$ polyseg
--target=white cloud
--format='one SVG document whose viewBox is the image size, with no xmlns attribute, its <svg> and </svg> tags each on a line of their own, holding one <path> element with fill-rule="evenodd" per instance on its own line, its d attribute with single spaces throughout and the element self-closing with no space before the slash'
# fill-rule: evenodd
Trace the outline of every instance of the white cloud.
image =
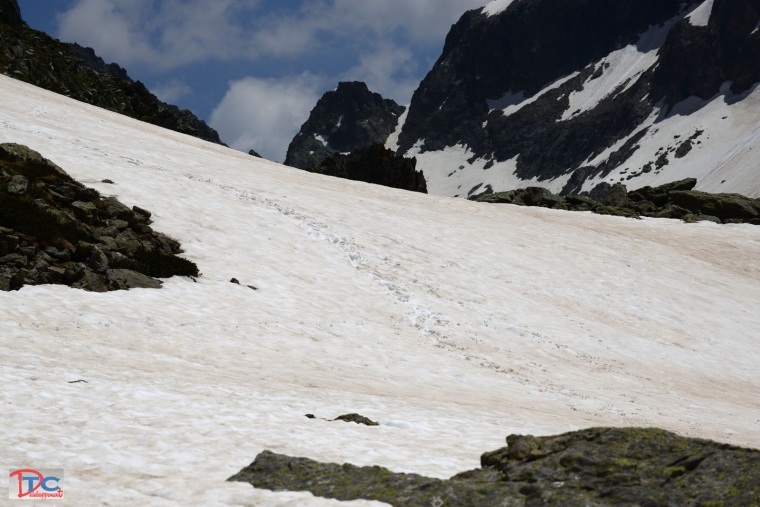
<svg viewBox="0 0 760 507">
<path fill-rule="evenodd" d="M 386 98 L 392 98 L 402 104 L 410 103 L 412 95 L 419 83 L 419 79 L 415 78 L 414 74 L 418 67 L 411 48 L 404 46 L 400 47 L 387 43 L 382 43 L 372 50 L 360 55 L 358 65 L 339 76 L 339 81 L 362 81 L 366 83 L 371 91 L 379 93 Z"/>
<path fill-rule="evenodd" d="M 157 96 L 161 100 L 168 103 L 173 104 L 183 97 L 191 94 L 192 90 L 187 84 L 180 80 L 176 79 L 172 79 L 166 83 L 161 83 L 152 88 L 151 87 L 151 92 Z"/>
<path fill-rule="evenodd" d="M 277 11 L 263 9 L 259 0 L 80 0 L 71 9 L 59 16 L 59 35 L 62 39 L 93 47 L 103 58 L 123 64 L 138 63 L 161 69 L 169 69 L 200 61 L 302 56 L 322 49 L 325 44 L 324 38 L 348 38 L 358 45 L 373 44 L 382 39 L 401 34 L 415 43 L 436 44 L 443 40 L 451 25 L 465 10 L 485 5 L 485 0 L 305 0 L 297 10 Z"/>
<path fill-rule="evenodd" d="M 212 113 L 210 124 L 232 148 L 246 152 L 253 148 L 265 158 L 280 162 L 284 161 L 288 145 L 308 117 L 311 110 L 319 98 L 326 78 L 306 73 L 300 75 L 277 79 L 260 79 L 251 77 L 231 82 L 228 92 Z"/>
<path fill-rule="evenodd" d="M 211 59 L 224 60 L 239 57 L 244 51 L 248 35 L 239 20 L 240 14 L 254 10 L 259 0 L 162 0 L 80 0 L 73 8 L 58 16 L 60 38 L 93 47 L 100 56 L 109 61 L 115 61 L 121 64 L 139 63 L 162 69 L 176 68 L 188 64 Z"/>
</svg>

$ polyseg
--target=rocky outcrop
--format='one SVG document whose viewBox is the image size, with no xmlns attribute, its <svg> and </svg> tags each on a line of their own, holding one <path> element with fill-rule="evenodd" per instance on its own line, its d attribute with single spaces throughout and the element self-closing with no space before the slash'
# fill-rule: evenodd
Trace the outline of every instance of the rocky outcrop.
<svg viewBox="0 0 760 507">
<path fill-rule="evenodd" d="M 18 144 L 1 144 L 0 149 L 0 291 L 18 290 L 25 285 L 60 284 L 95 292 L 136 288 L 160 288 L 161 282 L 156 279 L 176 276 L 199 276 L 196 264 L 175 255 L 181 252 L 179 242 L 151 229 L 150 211 L 137 207 L 129 208 L 112 197 L 103 198 L 97 191 L 74 180 L 62 169 L 33 150 Z"/>
<path fill-rule="evenodd" d="M 507 447 L 481 455 L 481 468 L 458 474 L 445 481 L 412 474 L 394 473 L 384 468 L 319 463 L 305 458 L 295 458 L 263 451 L 253 463 L 227 480 L 249 483 L 258 488 L 276 491 L 307 491 L 317 496 L 346 501 L 361 499 L 378 501 L 401 507 L 467 507 L 492 505 L 537 507 L 608 506 L 634 507 L 645 506 L 738 506 L 760 505 L 760 452 L 699 439 L 688 439 L 660 429 L 638 429 L 596 428 L 550 437 L 512 435 L 507 438 Z"/>
<path fill-rule="evenodd" d="M 355 150 L 369 147 L 374 143 L 384 144 L 396 128 L 399 118 L 406 109 L 389 99 L 383 99 L 379 94 L 370 92 L 365 83 L 359 82 L 340 82 L 336 90 L 326 93 L 311 112 L 310 117 L 292 141 L 288 149 L 285 165 L 302 169 L 306 169 L 319 164 L 327 158 L 336 153 L 349 153 Z"/>
<path fill-rule="evenodd" d="M 753 199 L 737 194 L 712 194 L 693 190 L 697 183 L 697 179 L 686 179 L 653 188 L 648 186 L 629 192 L 624 185 L 602 183 L 590 191 L 583 194 L 571 194 L 564 197 L 558 196 L 541 187 L 535 187 L 496 193 L 491 192 L 475 195 L 470 199 L 486 203 L 501 203 L 576 211 L 591 211 L 598 214 L 639 218 L 643 216 L 653 218 L 669 218 L 680 219 L 689 223 L 704 221 L 711 221 L 717 223 L 744 223 L 760 225 L 760 199 Z"/>
<path fill-rule="evenodd" d="M 149 123 L 219 144 L 223 144 L 216 131 L 189 111 L 162 102 L 141 83 L 132 81 L 125 70 L 116 64 L 107 64 L 89 48 L 60 42 L 44 33 L 29 28 L 16 14 L 18 7 L 15 0 L 0 0 L 0 72 L 9 76 L 48 90 Z"/>
<path fill-rule="evenodd" d="M 417 192 L 427 193 L 426 181 L 423 173 L 416 170 L 416 159 L 412 158 L 396 157 L 394 152 L 379 143 L 375 143 L 368 148 L 355 150 L 348 155 L 338 154 L 333 155 L 321 162 L 320 164 L 307 169 L 310 172 L 396 188 Z"/>
</svg>

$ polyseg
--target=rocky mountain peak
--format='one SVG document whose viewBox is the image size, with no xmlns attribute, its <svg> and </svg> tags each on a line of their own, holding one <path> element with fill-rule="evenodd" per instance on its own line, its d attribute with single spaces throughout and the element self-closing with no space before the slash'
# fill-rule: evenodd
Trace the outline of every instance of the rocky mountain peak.
<svg viewBox="0 0 760 507">
<path fill-rule="evenodd" d="M 364 82 L 341 82 L 335 90 L 325 93 L 312 111 L 309 118 L 289 146 L 285 165 L 305 169 L 315 166 L 335 153 L 348 153 L 358 149 L 370 147 L 374 143 L 384 143 L 394 131 L 405 108 L 395 102 L 369 90 Z"/>
</svg>

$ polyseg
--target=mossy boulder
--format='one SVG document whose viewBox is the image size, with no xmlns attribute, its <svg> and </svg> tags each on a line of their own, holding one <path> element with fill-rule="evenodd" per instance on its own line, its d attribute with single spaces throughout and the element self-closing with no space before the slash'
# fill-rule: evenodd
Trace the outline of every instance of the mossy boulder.
<svg viewBox="0 0 760 507">
<path fill-rule="evenodd" d="M 550 208 L 560 203 L 564 203 L 564 199 L 554 194 L 548 190 L 542 187 L 529 187 L 517 193 L 517 194 L 527 206 L 545 207 Z"/>
<path fill-rule="evenodd" d="M 606 196 L 601 202 L 605 206 L 620 208 L 626 208 L 629 203 L 627 188 L 621 184 L 614 184 Z"/>
<path fill-rule="evenodd" d="M 678 190 L 669 192 L 670 200 L 675 204 L 696 213 L 713 216 L 723 219 L 736 218 L 752 220 L 760 217 L 760 202 L 738 194 L 729 194 L 725 193 L 713 194 L 692 190 L 688 191 Z"/>
<path fill-rule="evenodd" d="M 324 464 L 304 458 L 295 458 L 265 451 L 258 455 L 255 461 L 228 480 L 249 483 L 258 488 L 280 491 L 307 491 L 317 496 L 347 501 L 360 499 L 381 501 L 397 507 L 469 507 L 497 505 L 511 507 L 575 507 L 710 506 L 739 507 L 760 505 L 760 452 L 705 440 L 685 438 L 660 429 L 626 428 L 594 428 L 551 437 L 541 437 L 514 435 L 507 437 L 507 447 L 481 455 L 481 468 L 458 474 L 447 480 L 428 478 L 420 475 L 395 473 L 380 467 L 359 467 L 348 464 Z"/>
<path fill-rule="evenodd" d="M 712 194 L 693 190 L 697 183 L 696 179 L 688 178 L 656 187 L 645 187 L 629 192 L 624 185 L 602 182 L 590 191 L 579 194 L 571 194 L 564 197 L 556 196 L 547 190 L 536 187 L 493 193 L 479 197 L 478 202 L 550 207 L 557 210 L 592 211 L 598 214 L 637 218 L 642 217 L 680 219 L 687 223 L 710 221 L 718 223 L 742 223 L 760 225 L 760 200 L 736 194 Z"/>
<path fill-rule="evenodd" d="M 509 204 L 513 204 L 515 200 L 516 192 L 518 192 L 514 190 L 509 190 L 511 191 L 485 194 L 475 199 L 476 202 L 480 202 L 497 204 L 498 203 Z M 522 201 L 520 201 L 523 205 Z"/>
</svg>

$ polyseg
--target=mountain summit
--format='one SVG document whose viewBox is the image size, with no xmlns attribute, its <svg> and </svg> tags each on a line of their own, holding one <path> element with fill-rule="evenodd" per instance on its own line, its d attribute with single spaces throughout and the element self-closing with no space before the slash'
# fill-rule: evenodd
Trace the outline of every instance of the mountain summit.
<svg viewBox="0 0 760 507">
<path fill-rule="evenodd" d="M 347 153 L 357 149 L 368 148 L 374 143 L 385 143 L 398 124 L 399 118 L 406 109 L 395 102 L 369 90 L 364 82 L 341 82 L 335 90 L 326 93 L 318 102 L 307 121 L 293 140 L 288 149 L 285 165 L 302 169 L 307 169 L 320 163 L 335 153 Z"/>
</svg>

